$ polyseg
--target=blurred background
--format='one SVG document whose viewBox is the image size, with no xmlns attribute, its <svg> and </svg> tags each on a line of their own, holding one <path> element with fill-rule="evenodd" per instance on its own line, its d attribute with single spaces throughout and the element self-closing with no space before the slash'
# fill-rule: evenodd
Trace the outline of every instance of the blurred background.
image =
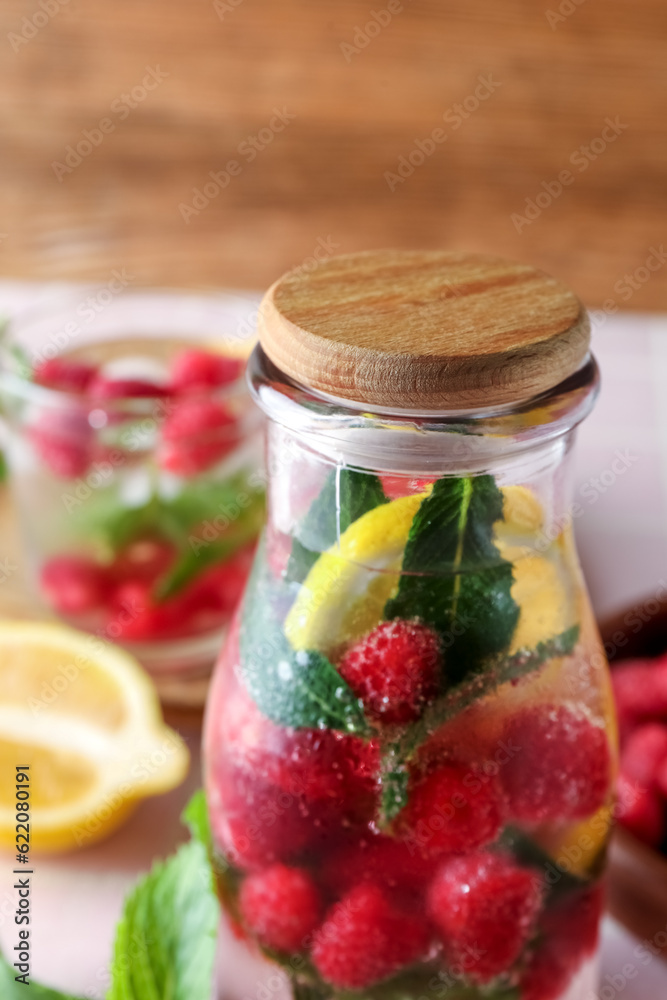
<svg viewBox="0 0 667 1000">
<path fill-rule="evenodd" d="M 645 261 L 664 237 L 667 214 L 667 66 L 665 56 L 667 9 L 661 1 L 596 0 L 469 0 L 464 4 L 443 0 L 342 0 L 338 3 L 258 0 L 115 0 L 5 0 L 0 10 L 2 150 L 0 165 L 0 272 L 3 276 L 106 281 L 114 268 L 126 268 L 134 284 L 260 288 L 325 244 L 328 253 L 384 246 L 480 248 L 536 263 L 571 283 L 588 305 L 658 310 L 667 304 L 665 275 L 644 281 Z M 626 280 L 643 267 L 633 286 Z"/>
<path fill-rule="evenodd" d="M 662 0 L 466 0 L 310 0 L 2 0 L 0 15 L 0 318 L 41 299 L 52 282 L 86 284 L 110 299 L 109 288 L 169 290 L 159 308 L 188 317 L 188 333 L 203 335 L 204 321 L 223 309 L 235 336 L 252 335 L 258 293 L 287 269 L 343 252 L 382 247 L 454 248 L 497 253 L 543 267 L 572 286 L 592 312 L 595 352 L 602 367 L 603 389 L 597 409 L 580 431 L 576 463 L 576 492 L 586 510 L 576 526 L 580 553 L 599 620 L 637 610 L 648 620 L 667 579 L 667 158 L 667 7 Z M 142 805 L 130 822 L 108 841 L 41 867 L 35 924 L 35 976 L 92 997 L 103 996 L 113 930 L 125 892 L 137 873 L 185 836 L 177 816 L 198 782 L 199 720 L 176 720 L 194 760 L 185 786 Z M 0 618 L 35 616 L 22 581 L 23 558 L 5 487 L 0 487 Z M 635 940 L 611 922 L 606 929 L 603 965 L 612 975 L 634 954 Z M 665 971 L 657 961 L 623 992 L 626 1000 L 664 995 Z M 666 875 L 645 878 L 664 902 Z M 11 925 L 2 910 L 0 936 L 8 948 Z M 61 941 L 77 942 L 76 962 Z"/>
</svg>

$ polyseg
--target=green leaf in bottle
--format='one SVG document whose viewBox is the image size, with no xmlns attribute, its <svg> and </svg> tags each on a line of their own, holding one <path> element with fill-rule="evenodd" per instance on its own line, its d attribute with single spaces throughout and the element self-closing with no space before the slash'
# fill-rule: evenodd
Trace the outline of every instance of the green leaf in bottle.
<svg viewBox="0 0 667 1000">
<path fill-rule="evenodd" d="M 312 650 L 294 650 L 285 636 L 274 608 L 275 596 L 269 583 L 259 572 L 263 561 L 260 553 L 246 593 L 240 633 L 240 667 L 242 680 L 248 692 L 261 712 L 278 725 L 299 728 L 331 729 L 347 733 L 366 734 L 370 731 L 360 701 L 327 658 L 322 653 Z"/>
<path fill-rule="evenodd" d="M 388 501 L 378 476 L 346 468 L 332 470 L 327 477 L 323 487 L 296 531 L 286 574 L 289 581 L 302 582 L 322 552 L 336 543 L 339 533 L 343 533 L 351 524 L 365 513 Z"/>
<path fill-rule="evenodd" d="M 478 668 L 485 658 L 500 653 L 509 646 L 519 615 L 519 609 L 511 594 L 513 579 L 512 565 L 502 557 L 494 542 L 493 524 L 503 517 L 503 497 L 492 476 L 485 475 L 480 477 L 442 478 L 436 482 L 431 493 L 422 503 L 413 521 L 405 549 L 401 579 L 397 594 L 387 602 L 385 613 L 386 618 L 418 618 L 436 629 L 442 635 L 447 654 L 447 683 L 455 683 Z"/>
</svg>

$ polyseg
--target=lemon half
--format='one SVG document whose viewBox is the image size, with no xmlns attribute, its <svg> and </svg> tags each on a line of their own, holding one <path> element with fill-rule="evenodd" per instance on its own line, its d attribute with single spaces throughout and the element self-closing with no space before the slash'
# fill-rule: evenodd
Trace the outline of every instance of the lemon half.
<svg viewBox="0 0 667 1000">
<path fill-rule="evenodd" d="M 113 644 L 59 624 L 0 621 L 0 846 L 16 848 L 17 768 L 28 768 L 30 849 L 61 850 L 86 845 L 107 835 L 126 817 L 139 799 L 172 789 L 185 778 L 189 756 L 181 737 L 164 724 L 154 686 L 134 658 Z"/>
</svg>

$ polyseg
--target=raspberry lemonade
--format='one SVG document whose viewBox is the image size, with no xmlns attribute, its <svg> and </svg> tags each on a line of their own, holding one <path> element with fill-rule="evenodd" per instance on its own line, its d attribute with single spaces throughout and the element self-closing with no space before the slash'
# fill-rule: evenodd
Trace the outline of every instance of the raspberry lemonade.
<svg viewBox="0 0 667 1000">
<path fill-rule="evenodd" d="M 584 1000 L 594 988 L 605 849 L 611 823 L 615 732 L 606 664 L 583 584 L 568 518 L 568 459 L 574 428 L 592 407 L 598 380 L 581 305 L 565 288 L 531 268 L 473 255 L 380 252 L 333 258 L 310 275 L 288 274 L 269 291 L 260 314 L 260 341 L 249 370 L 255 396 L 269 416 L 269 519 L 245 595 L 213 678 L 205 727 L 206 786 L 222 902 L 237 936 L 287 971 L 296 996 L 526 1000 Z"/>
<path fill-rule="evenodd" d="M 9 427 L 8 455 L 12 484 L 37 590 L 50 609 L 69 623 L 127 645 L 156 676 L 191 678 L 209 673 L 222 634 L 247 577 L 264 512 L 263 477 L 259 472 L 258 414 L 246 391 L 244 358 L 223 353 L 215 343 L 167 336 L 115 337 L 93 339 L 53 357 L 15 341 L 5 347 L 2 379 L 3 399 Z"/>
</svg>

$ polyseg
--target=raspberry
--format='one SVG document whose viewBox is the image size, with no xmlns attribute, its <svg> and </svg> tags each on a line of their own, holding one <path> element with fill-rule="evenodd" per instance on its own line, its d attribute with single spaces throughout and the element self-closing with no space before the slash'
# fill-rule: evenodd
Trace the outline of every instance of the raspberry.
<svg viewBox="0 0 667 1000">
<path fill-rule="evenodd" d="M 498 781 L 490 776 L 478 777 L 473 769 L 460 763 L 447 762 L 439 764 L 424 776 L 413 777 L 408 788 L 409 796 L 408 803 L 397 819 L 396 829 L 400 837 L 410 843 L 426 857 L 436 857 L 445 853 L 461 853 L 475 849 L 493 841 L 499 833 L 503 821 L 504 804 Z"/>
<path fill-rule="evenodd" d="M 168 389 L 153 382 L 141 379 L 116 379 L 98 374 L 88 387 L 88 395 L 97 400 L 113 400 L 131 398 L 154 398 L 168 396 Z"/>
<path fill-rule="evenodd" d="M 421 478 L 410 478 L 403 476 L 380 476 L 383 490 L 389 500 L 393 500 L 398 498 L 423 492 L 436 480 Z"/>
<path fill-rule="evenodd" d="M 518 866 L 510 857 L 489 852 L 482 852 L 449 859 L 439 867 L 428 893 L 428 908 L 432 919 L 441 933 L 446 954 L 450 962 L 460 964 L 469 980 L 484 983 L 509 970 L 517 960 L 532 933 L 542 904 L 543 890 L 539 877 L 532 871 Z"/>
<path fill-rule="evenodd" d="M 50 604 L 58 613 L 75 615 L 94 610 L 102 605 L 107 595 L 109 585 L 105 571 L 94 562 L 83 557 L 62 555 L 51 559 L 43 566 L 40 579 L 41 587 Z"/>
<path fill-rule="evenodd" d="M 565 992 L 573 976 L 587 957 L 593 954 L 597 946 L 599 933 L 599 925 L 603 902 L 603 893 L 600 885 L 566 896 L 545 910 L 538 926 L 541 940 L 535 952 L 529 961 L 521 980 L 521 1000 L 558 1000 Z"/>
<path fill-rule="evenodd" d="M 239 438 L 236 420 L 219 401 L 193 398 L 181 400 L 176 408 L 165 419 L 162 430 L 161 464 L 166 469 L 178 475 L 185 476 L 195 475 L 207 469 L 219 461 L 238 444 Z"/>
<path fill-rule="evenodd" d="M 339 672 L 363 703 L 368 715 L 383 723 L 406 723 L 419 718 L 425 706 L 437 693 L 441 664 L 439 640 L 432 630 L 419 623 L 398 620 L 382 623 L 349 650 L 338 667 Z"/>
<path fill-rule="evenodd" d="M 322 883 L 332 895 L 339 896 L 357 884 L 366 881 L 374 882 L 390 892 L 396 892 L 408 898 L 421 897 L 431 879 L 433 872 L 433 862 L 405 842 L 380 834 L 368 834 L 351 838 L 345 843 L 339 844 L 321 861 L 320 874 Z"/>
<path fill-rule="evenodd" d="M 583 819 L 595 813 L 604 803 L 608 795 L 611 769 L 609 747 L 606 732 L 583 715 L 564 706 L 540 705 L 521 710 L 508 721 L 502 739 L 518 750 L 502 768 L 500 774 L 509 802 L 509 811 L 512 818 L 532 824 Z"/>
<path fill-rule="evenodd" d="M 664 804 L 657 791 L 650 787 L 643 786 L 621 773 L 617 781 L 617 821 L 643 842 L 652 847 L 660 847 L 667 833 L 667 824 Z"/>
<path fill-rule="evenodd" d="M 655 786 L 661 763 L 667 762 L 667 726 L 653 721 L 642 725 L 631 733 L 626 742 L 621 755 L 620 767 L 621 773 L 635 783 L 648 788 Z"/>
<path fill-rule="evenodd" d="M 200 604 L 191 587 L 168 600 L 157 602 L 153 595 L 152 581 L 137 579 L 128 579 L 119 585 L 113 593 L 110 619 L 106 627 L 110 638 L 119 638 L 129 641 L 155 640 L 182 637 L 203 632 L 218 627 L 220 623 L 220 614 Z"/>
<path fill-rule="evenodd" d="M 321 833 L 312 816 L 300 812 L 298 800 L 221 756 L 212 766 L 207 784 L 207 796 L 214 836 L 224 854 L 233 864 L 245 870 L 261 869 L 277 861 L 287 861 L 298 856 L 310 841 L 316 840 Z"/>
<path fill-rule="evenodd" d="M 92 365 L 80 362 L 70 361 L 58 358 L 45 361 L 34 369 L 34 379 L 37 384 L 50 388 L 68 392 L 80 393 L 84 391 L 96 375 L 97 369 Z"/>
<path fill-rule="evenodd" d="M 84 474 L 93 459 L 94 432 L 89 424 L 86 413 L 74 408 L 51 408 L 40 413 L 35 424 L 28 431 L 35 449 L 41 459 L 56 476 L 66 479 L 74 479 Z"/>
<path fill-rule="evenodd" d="M 305 939 L 316 929 L 321 909 L 321 900 L 317 889 L 310 875 L 302 869 L 288 867 L 279 863 L 262 871 L 249 875 L 242 884 L 239 897 L 240 912 L 245 923 L 266 947 L 288 952 L 304 951 Z"/>
<path fill-rule="evenodd" d="M 623 662 L 612 670 L 611 677 L 622 735 L 624 739 L 635 725 L 642 722 L 663 719 L 667 720 L 667 656 L 652 660 L 632 660 Z"/>
<path fill-rule="evenodd" d="M 231 705 L 225 712 L 222 724 L 226 752 L 236 765 L 272 784 L 279 790 L 298 800 L 306 811 L 316 806 L 339 816 L 341 820 L 367 822 L 372 818 L 375 807 L 376 775 L 379 767 L 378 749 L 375 743 L 364 743 L 360 738 L 328 730 L 304 729 L 295 730 L 278 727 L 263 715 L 244 691 L 240 689 L 230 695 Z"/>
<path fill-rule="evenodd" d="M 243 360 L 223 356 L 195 348 L 182 351 L 174 357 L 171 367 L 171 389 L 177 393 L 195 392 L 224 386 L 236 380 L 241 374 L 245 364 Z"/>
<path fill-rule="evenodd" d="M 106 631 L 110 638 L 132 642 L 161 638 L 169 625 L 174 626 L 174 620 L 169 621 L 160 607 L 155 605 L 152 595 L 151 581 L 136 579 L 128 579 L 121 583 L 115 590 L 112 597 L 109 620 L 106 627 Z"/>
<path fill-rule="evenodd" d="M 323 979 L 340 989 L 362 989 L 387 978 L 405 966 L 420 959 L 429 948 L 429 933 L 426 923 L 418 917 L 406 913 L 393 904 L 389 896 L 376 884 L 365 883 L 357 886 L 332 907 L 315 936 L 312 952 L 313 961 Z"/>
</svg>

